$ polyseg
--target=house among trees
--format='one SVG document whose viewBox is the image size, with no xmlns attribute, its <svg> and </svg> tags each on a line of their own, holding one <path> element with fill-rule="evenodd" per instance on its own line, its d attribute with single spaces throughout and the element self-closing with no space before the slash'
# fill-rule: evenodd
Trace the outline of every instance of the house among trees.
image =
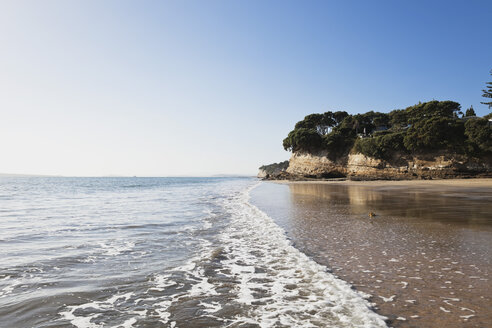
<svg viewBox="0 0 492 328">
<path fill-rule="evenodd" d="M 381 125 L 377 126 L 374 130 L 374 132 L 383 131 L 385 131 L 389 129 L 390 127 L 387 125 Z"/>
</svg>

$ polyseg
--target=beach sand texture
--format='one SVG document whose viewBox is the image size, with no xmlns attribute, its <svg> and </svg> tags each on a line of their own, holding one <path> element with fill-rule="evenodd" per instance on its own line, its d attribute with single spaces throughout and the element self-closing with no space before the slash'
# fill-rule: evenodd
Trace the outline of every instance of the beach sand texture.
<svg viewBox="0 0 492 328">
<path fill-rule="evenodd" d="M 492 327 L 492 284 L 490 278 L 492 270 L 492 179 L 463 180 L 338 182 L 297 182 L 284 184 L 266 183 L 253 193 L 253 203 L 270 215 L 286 230 L 294 245 L 320 263 L 332 269 L 336 275 L 352 284 L 356 290 L 369 294 L 377 312 L 388 317 L 392 327 Z M 370 217 L 371 211 L 376 216 Z"/>
</svg>

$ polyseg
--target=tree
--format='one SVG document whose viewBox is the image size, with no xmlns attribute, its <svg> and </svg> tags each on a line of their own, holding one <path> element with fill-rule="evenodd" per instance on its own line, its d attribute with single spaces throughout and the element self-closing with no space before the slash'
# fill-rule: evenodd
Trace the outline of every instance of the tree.
<svg viewBox="0 0 492 328">
<path fill-rule="evenodd" d="M 349 116 L 349 114 L 345 111 L 337 111 L 333 113 L 333 118 L 335 121 L 335 125 L 338 126 L 345 118 Z"/>
<path fill-rule="evenodd" d="M 322 138 L 316 130 L 312 128 L 296 128 L 288 134 L 287 138 L 283 139 L 283 145 L 284 149 L 294 152 L 299 152 L 297 151 L 306 152 L 315 152 L 319 150 L 322 142 Z"/>
<path fill-rule="evenodd" d="M 460 151 L 459 147 L 463 144 L 464 138 L 464 125 L 462 121 L 447 117 L 437 116 L 437 115 L 426 119 L 422 119 L 414 122 L 407 132 L 404 138 L 404 145 L 409 151 L 417 153 L 430 150 L 451 149 L 455 151 Z"/>
<path fill-rule="evenodd" d="M 303 128 L 308 129 L 312 129 L 316 130 L 318 134 L 322 135 L 326 135 L 330 130 L 336 123 L 332 117 L 333 113 L 331 112 L 327 112 L 323 114 L 311 114 L 306 116 L 303 120 L 295 124 L 295 129 L 299 129 Z"/>
<path fill-rule="evenodd" d="M 301 121 L 297 122 L 295 126 L 295 129 L 305 128 L 306 129 L 316 129 L 317 125 L 321 124 L 321 123 L 323 119 L 323 115 L 321 114 L 312 114 L 305 116 L 305 118 Z"/>
<path fill-rule="evenodd" d="M 470 120 L 465 123 L 465 134 L 468 139 L 469 151 L 476 155 L 479 155 L 483 153 L 492 153 L 492 129 L 488 125 L 488 120 L 484 118 L 479 118 L 474 120 Z"/>
<path fill-rule="evenodd" d="M 393 153 L 397 152 L 406 151 L 403 141 L 404 133 L 400 132 L 395 133 L 390 133 L 383 135 L 370 138 L 357 139 L 354 146 L 354 150 L 367 156 L 376 158 L 381 159 L 389 159 Z"/>
<path fill-rule="evenodd" d="M 346 153 L 352 148 L 353 144 L 356 139 L 356 136 L 353 129 L 338 129 L 338 128 L 333 131 L 327 135 L 323 136 L 323 148 L 328 151 L 330 159 L 335 159 L 342 155 Z"/>
<path fill-rule="evenodd" d="M 434 100 L 424 103 L 420 103 L 416 105 L 409 107 L 404 110 L 407 112 L 409 123 L 412 124 L 416 122 L 428 119 L 432 117 L 436 117 L 457 118 L 461 107 L 459 103 L 451 101 L 438 101 Z"/>
<path fill-rule="evenodd" d="M 485 90 L 484 88 L 482 91 L 483 92 L 482 97 L 487 98 L 492 98 L 492 82 L 487 82 L 486 85 L 487 85 Z M 488 109 L 492 108 L 492 101 L 488 101 L 490 102 L 481 102 L 481 103 L 486 105 L 490 108 Z M 491 76 L 492 74 L 492 69 L 490 72 Z"/>
<path fill-rule="evenodd" d="M 476 114 L 473 108 L 473 106 L 470 107 L 470 108 L 466 110 L 465 117 L 469 117 L 476 116 Z"/>
</svg>

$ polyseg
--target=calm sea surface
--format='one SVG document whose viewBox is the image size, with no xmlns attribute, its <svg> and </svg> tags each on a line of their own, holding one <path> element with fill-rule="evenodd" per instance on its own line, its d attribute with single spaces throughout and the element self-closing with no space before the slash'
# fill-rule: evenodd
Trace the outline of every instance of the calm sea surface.
<svg viewBox="0 0 492 328">
<path fill-rule="evenodd" d="M 271 218 L 249 202 L 249 192 L 258 186 L 256 179 L 242 178 L 0 178 L 0 327 L 314 327 L 385 327 L 384 319 L 370 310 L 368 301 L 344 282 L 292 246 L 283 229 Z"/>
</svg>

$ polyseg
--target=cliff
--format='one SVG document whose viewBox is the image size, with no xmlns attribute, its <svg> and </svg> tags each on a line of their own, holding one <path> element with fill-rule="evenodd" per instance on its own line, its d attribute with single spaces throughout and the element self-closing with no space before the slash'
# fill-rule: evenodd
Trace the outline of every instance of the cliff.
<svg viewBox="0 0 492 328">
<path fill-rule="evenodd" d="M 284 161 L 284 162 L 269 164 L 271 165 L 264 165 L 259 168 L 258 178 L 269 179 L 279 178 L 279 176 L 283 175 L 289 165 L 289 161 Z"/>
<path fill-rule="evenodd" d="M 315 178 L 329 178 L 346 177 L 350 179 L 370 180 L 377 179 L 389 179 L 393 180 L 408 179 L 458 178 L 479 177 L 492 177 L 492 158 L 480 159 L 470 159 L 460 155 L 438 154 L 429 154 L 418 156 L 413 156 L 402 154 L 395 154 L 392 159 L 388 160 L 375 159 L 359 153 L 350 154 L 334 161 L 330 160 L 325 153 L 312 154 L 306 153 L 293 153 L 286 171 L 290 179 Z"/>
<path fill-rule="evenodd" d="M 353 115 L 343 111 L 310 114 L 296 124 L 283 141 L 284 149 L 293 152 L 287 168 L 268 172 L 260 168 L 260 177 L 271 179 L 309 179 L 332 178 L 367 179 L 416 179 L 486 177 L 492 176 L 492 121 L 487 117 L 476 117 L 472 109 L 467 110 L 466 116 L 461 111 L 461 106 L 458 102 L 434 100 L 401 109 L 396 109 L 386 113 L 372 111 Z"/>
</svg>

